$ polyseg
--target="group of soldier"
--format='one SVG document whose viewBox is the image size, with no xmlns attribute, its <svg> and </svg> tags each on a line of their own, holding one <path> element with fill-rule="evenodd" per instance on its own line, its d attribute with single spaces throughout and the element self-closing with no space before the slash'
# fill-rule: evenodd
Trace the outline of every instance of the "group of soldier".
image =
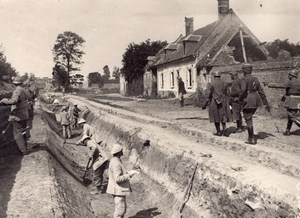
<svg viewBox="0 0 300 218">
<path fill-rule="evenodd" d="M 242 79 L 238 77 L 238 72 L 231 72 L 230 75 L 233 82 L 227 83 L 221 79 L 221 75 L 217 71 L 214 75 L 214 79 L 209 87 L 209 94 L 206 102 L 202 107 L 204 110 L 209 104 L 209 116 L 210 122 L 214 123 L 217 131 L 215 135 L 219 136 L 226 135 L 226 123 L 235 120 L 237 125 L 236 132 L 243 132 L 242 119 L 242 112 L 247 126 L 248 136 L 247 144 L 256 144 L 256 140 L 254 136 L 253 117 L 258 107 L 264 105 L 267 111 L 271 114 L 269 104 L 263 89 L 258 79 L 252 75 L 253 66 L 250 64 L 243 64 L 242 69 L 244 76 Z M 284 135 L 289 136 L 292 125 L 295 122 L 299 127 L 300 109 L 300 79 L 299 81 L 297 72 L 293 70 L 293 71 L 289 73 L 289 81 L 281 86 L 286 89 L 286 96 L 281 100 L 285 100 L 284 106 L 287 108 L 288 114 L 288 123 Z M 268 87 L 272 87 L 271 83 Z M 222 131 L 220 126 L 222 123 Z"/>
<path fill-rule="evenodd" d="M 24 83 L 22 77 L 16 77 L 13 79 L 13 83 L 16 87 L 13 93 L 11 98 L 3 98 L 0 102 L 0 104 L 11 105 L 11 111 L 8 120 L 8 125 L 12 124 L 13 128 L 14 139 L 19 149 L 20 153 L 24 155 L 29 154 L 30 150 L 28 146 L 28 141 L 30 137 L 30 131 L 32 128 L 32 123 L 34 116 L 34 101 L 36 97 L 37 93 L 30 89 L 30 83 Z"/>
</svg>

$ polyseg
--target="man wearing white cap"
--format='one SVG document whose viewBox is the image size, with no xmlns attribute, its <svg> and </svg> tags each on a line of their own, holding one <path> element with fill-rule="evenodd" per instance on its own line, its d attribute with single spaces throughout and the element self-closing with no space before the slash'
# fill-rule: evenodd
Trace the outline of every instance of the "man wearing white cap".
<svg viewBox="0 0 300 218">
<path fill-rule="evenodd" d="M 78 126 L 82 127 L 82 134 L 83 136 L 86 135 L 90 137 L 91 138 L 95 136 L 95 130 L 91 125 L 87 124 L 85 119 L 81 118 L 78 122 Z M 80 142 L 80 139 L 79 142 L 77 144 L 81 143 Z"/>
<path fill-rule="evenodd" d="M 93 169 L 94 180 L 95 190 L 90 193 L 94 195 L 99 194 L 104 190 L 101 190 L 103 181 L 103 174 L 106 168 L 107 162 L 109 160 L 109 156 L 107 155 L 103 149 L 101 149 L 99 145 L 92 139 L 87 135 L 83 135 L 83 136 L 80 141 L 84 146 L 87 146 L 88 150 L 88 154 L 90 162 L 91 163 L 89 167 L 92 167 Z"/>
<path fill-rule="evenodd" d="M 0 103 L 8 105 L 12 105 L 11 108 L 11 113 L 8 120 L 10 122 L 12 122 L 13 128 L 14 138 L 17 144 L 20 151 L 24 156 L 28 153 L 27 146 L 27 139 L 26 134 L 27 120 L 29 119 L 28 108 L 29 107 L 28 102 L 28 97 L 26 92 L 22 85 L 23 82 L 21 77 L 18 77 L 14 78 L 13 83 L 16 87 L 11 98 L 9 99 L 5 98 L 0 101 Z"/>
<path fill-rule="evenodd" d="M 123 218 L 126 212 L 127 205 L 126 204 L 126 196 L 130 194 L 132 191 L 129 181 L 132 176 L 137 173 L 138 173 L 138 171 L 132 170 L 128 172 L 126 170 L 122 163 L 121 159 L 120 159 L 123 154 L 123 150 L 122 146 L 118 144 L 114 144 L 112 147 L 111 154 L 114 156 L 110 159 L 109 168 L 109 179 L 106 193 L 114 195 L 113 196 L 115 205 L 114 218 Z"/>
</svg>

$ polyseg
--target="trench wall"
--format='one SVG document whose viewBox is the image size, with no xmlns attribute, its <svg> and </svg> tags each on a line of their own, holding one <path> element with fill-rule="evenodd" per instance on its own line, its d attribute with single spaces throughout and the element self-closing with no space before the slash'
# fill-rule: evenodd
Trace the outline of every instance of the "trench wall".
<svg viewBox="0 0 300 218">
<path fill-rule="evenodd" d="M 138 165 L 148 177 L 165 187 L 166 191 L 163 195 L 168 195 L 169 203 L 173 212 L 173 217 L 178 216 L 178 210 L 182 201 L 184 191 L 188 184 L 189 179 L 192 174 L 194 167 L 198 164 L 194 180 L 190 199 L 186 205 L 184 212 L 184 217 L 288 217 L 295 217 L 295 209 L 290 206 L 293 202 L 284 203 L 278 198 L 267 194 L 256 185 L 247 184 L 243 184 L 233 177 L 227 174 L 208 159 L 210 158 L 202 157 L 174 144 L 167 144 L 163 139 L 151 134 L 151 129 L 138 126 L 130 122 L 122 123 L 122 119 L 113 115 L 104 113 L 100 110 L 91 109 L 91 113 L 87 116 L 87 121 L 95 127 L 97 136 L 107 145 L 107 149 L 110 149 L 112 144 L 119 143 L 125 147 L 125 157 L 133 166 Z M 263 199 L 264 203 L 263 207 L 253 209 L 244 202 L 249 201 L 255 201 L 256 198 Z M 144 142 L 150 139 L 150 145 Z"/>
</svg>

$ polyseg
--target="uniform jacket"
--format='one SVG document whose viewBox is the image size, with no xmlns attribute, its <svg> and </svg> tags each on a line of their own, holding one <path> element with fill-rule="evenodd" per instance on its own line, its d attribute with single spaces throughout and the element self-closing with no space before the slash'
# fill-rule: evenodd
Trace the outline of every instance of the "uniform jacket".
<svg viewBox="0 0 300 218">
<path fill-rule="evenodd" d="M 129 181 L 130 177 L 128 173 L 126 171 L 120 159 L 116 157 L 112 157 L 109 164 L 109 178 L 108 182 L 107 191 L 105 191 L 109 194 L 123 196 L 129 195 L 130 192 L 132 192 L 131 187 Z"/>
<path fill-rule="evenodd" d="M 178 85 L 178 93 L 185 94 L 186 94 L 185 86 L 183 81 L 181 80 L 179 80 Z"/>
<path fill-rule="evenodd" d="M 96 170 L 104 163 L 109 159 L 109 157 L 106 153 L 95 141 L 96 140 L 88 140 L 87 143 L 88 153 L 89 157 L 92 157 L 92 166 L 93 170 Z"/>
<path fill-rule="evenodd" d="M 78 118 L 79 117 L 79 113 L 81 110 L 77 107 L 74 106 L 73 111 L 73 116 Z"/>
<path fill-rule="evenodd" d="M 60 113 L 61 121 L 61 125 L 70 125 L 70 117 L 67 111 L 63 111 Z"/>
<path fill-rule="evenodd" d="M 289 109 L 300 109 L 300 80 L 296 78 L 292 78 L 292 79 L 288 81 L 285 85 L 286 89 L 286 98 L 284 103 L 284 107 L 288 108 Z"/>
<path fill-rule="evenodd" d="M 230 93 L 231 101 L 234 102 L 239 102 L 242 94 L 243 94 L 242 91 L 242 86 L 244 82 L 245 81 L 239 78 L 236 78 L 232 81 L 230 89 Z"/>
<path fill-rule="evenodd" d="M 29 107 L 28 102 L 28 96 L 24 88 L 20 86 L 17 86 L 13 93 L 12 97 L 9 99 L 4 99 L 1 101 L 5 104 L 12 105 L 11 109 L 11 113 L 8 121 L 20 121 L 27 120 L 29 119 L 28 108 Z"/>
<path fill-rule="evenodd" d="M 242 85 L 242 93 L 241 99 L 243 106 L 244 109 L 256 109 L 264 104 L 264 105 L 268 105 L 268 103 L 263 89 L 258 79 L 250 74 L 246 74 L 245 78 L 244 76 L 244 81 L 245 81 Z"/>
</svg>

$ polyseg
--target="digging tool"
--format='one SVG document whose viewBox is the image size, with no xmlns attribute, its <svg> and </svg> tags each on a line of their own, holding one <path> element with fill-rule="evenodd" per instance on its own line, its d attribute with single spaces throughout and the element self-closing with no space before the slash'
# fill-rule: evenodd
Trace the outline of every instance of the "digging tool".
<svg viewBox="0 0 300 218">
<path fill-rule="evenodd" d="M 89 169 L 90 162 L 91 162 L 93 158 L 89 158 L 89 159 L 86 166 L 84 174 L 82 178 L 84 182 L 86 181 L 85 178 L 87 173 Z"/>
<path fill-rule="evenodd" d="M 197 167 L 198 167 L 198 163 L 197 162 L 193 171 L 193 173 L 188 183 L 188 185 L 186 189 L 185 190 L 183 200 L 179 208 L 180 218 L 182 218 L 182 212 L 184 208 L 185 205 L 189 199 L 192 188 L 192 186 L 193 182 Z"/>
</svg>

